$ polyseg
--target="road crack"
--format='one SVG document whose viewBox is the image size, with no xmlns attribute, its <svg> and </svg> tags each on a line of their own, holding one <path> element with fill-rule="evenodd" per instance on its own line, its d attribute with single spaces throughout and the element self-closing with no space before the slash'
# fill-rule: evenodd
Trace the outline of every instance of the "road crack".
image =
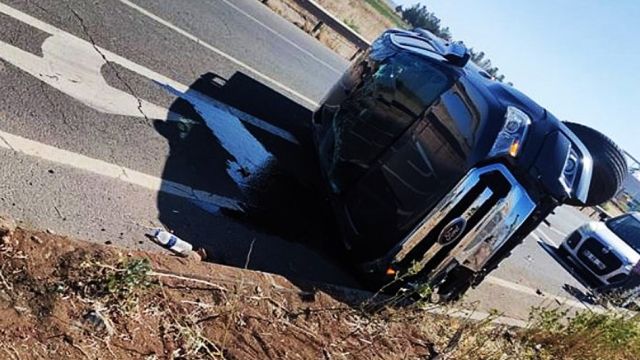
<svg viewBox="0 0 640 360">
<path fill-rule="evenodd" d="M 87 37 L 93 48 L 98 53 L 105 63 L 113 72 L 116 77 L 124 86 L 129 93 L 136 99 L 137 103 L 137 108 L 140 113 L 144 118 L 147 126 L 152 126 L 152 120 L 147 116 L 143 110 L 143 106 L 142 99 L 138 96 L 130 85 L 123 77 L 117 69 L 113 62 L 108 59 L 98 46 L 85 23 L 84 20 L 76 10 L 74 9 L 65 1 L 65 5 L 77 20 L 81 27 L 82 31 Z"/>
<path fill-rule="evenodd" d="M 36 2 L 34 1 L 28 1 L 28 3 L 34 6 L 39 9 L 45 13 L 50 15 L 57 19 L 55 20 L 60 20 L 60 17 L 57 15 L 53 13 Z"/>
</svg>

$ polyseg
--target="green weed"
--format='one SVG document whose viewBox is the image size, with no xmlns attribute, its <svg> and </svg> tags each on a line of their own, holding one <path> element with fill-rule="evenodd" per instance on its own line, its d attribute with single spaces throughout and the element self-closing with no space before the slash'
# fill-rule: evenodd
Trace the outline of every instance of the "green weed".
<svg viewBox="0 0 640 360">
<path fill-rule="evenodd" d="M 353 22 L 354 21 L 349 19 L 345 19 L 342 21 L 354 31 L 358 33 L 360 32 L 360 30 L 358 26 Z"/>
<path fill-rule="evenodd" d="M 569 317 L 566 310 L 554 309 L 533 309 L 530 326 L 523 334 L 523 341 L 537 348 L 543 348 L 552 358 L 573 359 L 640 359 L 640 318 L 636 315 L 630 316 L 629 314 L 611 310 L 603 313 L 586 310 Z"/>
<path fill-rule="evenodd" d="M 125 297 L 138 289 L 146 289 L 152 284 L 148 276 L 152 269 L 148 259 L 142 259 L 138 258 L 122 263 L 122 267 L 107 274 L 106 281 L 106 289 L 112 294 Z"/>
</svg>

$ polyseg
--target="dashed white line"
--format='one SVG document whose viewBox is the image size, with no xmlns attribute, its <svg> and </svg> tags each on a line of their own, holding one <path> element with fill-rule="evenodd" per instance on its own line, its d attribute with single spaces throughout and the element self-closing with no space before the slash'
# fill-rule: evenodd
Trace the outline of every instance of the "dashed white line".
<svg viewBox="0 0 640 360">
<path fill-rule="evenodd" d="M 550 245 L 557 247 L 560 245 L 557 243 L 552 239 L 540 229 L 536 229 L 534 232 L 534 234 L 544 242 Z"/>
<path fill-rule="evenodd" d="M 259 20 L 237 6 L 227 0 L 222 0 L 222 2 L 226 4 L 235 10 L 256 23 L 268 31 L 303 53 L 307 55 L 319 63 L 323 65 L 329 69 L 333 72 L 337 74 L 341 74 L 343 72 L 339 69 L 337 69 L 331 65 L 320 59 L 307 50 L 301 47 L 289 39 L 285 36 L 274 30 Z"/>
<path fill-rule="evenodd" d="M 163 19 L 157 16 L 143 8 L 127 0 L 118 0 L 122 3 L 155 21 L 160 24 L 165 26 L 185 37 L 210 50 L 220 56 L 240 67 L 250 72 L 257 77 L 293 95 L 314 107 L 318 107 L 320 105 L 316 101 L 308 97 L 280 82 L 260 72 L 249 65 L 229 55 L 210 44 L 200 39 L 194 35 Z"/>
<path fill-rule="evenodd" d="M 567 238 L 567 234 L 560 231 L 552 226 L 546 226 L 545 224 L 545 228 L 555 233 L 560 236 L 560 237 L 564 239 L 566 236 Z"/>
</svg>

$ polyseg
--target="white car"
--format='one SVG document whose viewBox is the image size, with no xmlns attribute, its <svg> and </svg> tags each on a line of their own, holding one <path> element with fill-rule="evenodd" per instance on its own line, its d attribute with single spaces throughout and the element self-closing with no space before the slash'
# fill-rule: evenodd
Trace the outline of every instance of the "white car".
<svg viewBox="0 0 640 360">
<path fill-rule="evenodd" d="M 604 286 L 624 282 L 633 268 L 640 260 L 640 213 L 629 213 L 601 222 L 590 222 L 580 227 L 566 238 L 559 248 L 560 254 L 570 260 L 585 279 L 591 282 L 595 282 L 595 286 Z"/>
</svg>

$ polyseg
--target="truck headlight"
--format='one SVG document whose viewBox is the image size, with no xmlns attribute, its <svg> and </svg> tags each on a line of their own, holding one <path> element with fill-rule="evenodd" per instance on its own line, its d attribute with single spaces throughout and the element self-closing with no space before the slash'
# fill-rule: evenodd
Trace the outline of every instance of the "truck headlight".
<svg viewBox="0 0 640 360">
<path fill-rule="evenodd" d="M 565 190 L 569 196 L 573 190 L 573 186 L 577 176 L 577 172 L 579 165 L 579 158 L 577 154 L 573 148 L 570 148 L 568 152 L 560 179 L 561 183 L 565 189 Z"/>
<path fill-rule="evenodd" d="M 490 157 L 508 155 L 515 158 L 519 153 L 527 132 L 528 128 L 531 123 L 531 120 L 527 114 L 515 107 L 509 106 L 505 116 L 505 123 L 499 133 L 489 154 Z"/>
</svg>

